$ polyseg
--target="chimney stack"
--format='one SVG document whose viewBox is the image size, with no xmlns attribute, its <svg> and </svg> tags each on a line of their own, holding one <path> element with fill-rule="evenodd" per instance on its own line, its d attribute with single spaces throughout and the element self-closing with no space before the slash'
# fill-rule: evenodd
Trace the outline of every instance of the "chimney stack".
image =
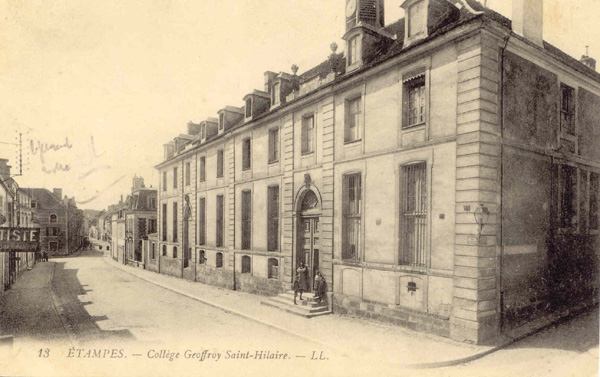
<svg viewBox="0 0 600 377">
<path fill-rule="evenodd" d="M 54 188 L 53 191 L 53 193 L 58 200 L 61 201 L 63 200 L 63 196 L 62 194 L 63 192 L 61 188 Z"/>
<path fill-rule="evenodd" d="M 580 62 L 592 69 L 595 70 L 596 70 L 596 60 L 589 56 L 588 46 L 586 46 L 586 54 L 581 57 Z"/>
<path fill-rule="evenodd" d="M 2 179 L 3 180 L 10 178 L 11 167 L 12 166 L 8 165 L 8 159 L 0 159 L 0 176 Z"/>
<path fill-rule="evenodd" d="M 144 184 L 144 179 L 141 177 L 137 177 L 137 175 L 136 174 L 133 178 L 133 184 L 132 191 L 135 191 L 145 187 Z"/>
<path fill-rule="evenodd" d="M 543 0 L 513 0 L 513 8 L 512 27 L 514 32 L 541 47 L 543 47 Z"/>
</svg>

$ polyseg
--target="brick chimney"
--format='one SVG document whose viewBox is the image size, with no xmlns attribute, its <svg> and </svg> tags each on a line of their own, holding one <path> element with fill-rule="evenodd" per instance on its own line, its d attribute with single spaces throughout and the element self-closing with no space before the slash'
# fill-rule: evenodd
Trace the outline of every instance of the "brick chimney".
<svg viewBox="0 0 600 377">
<path fill-rule="evenodd" d="M 3 180 L 10 178 L 11 167 L 12 166 L 8 165 L 8 159 L 0 159 L 0 176 L 2 179 Z"/>
<path fill-rule="evenodd" d="M 512 21 L 512 27 L 514 32 L 541 47 L 543 47 L 543 0 L 513 0 Z"/>
<path fill-rule="evenodd" d="M 63 200 L 62 192 L 63 194 L 63 192 L 61 188 L 54 188 L 53 191 L 53 193 L 58 200 L 61 201 Z"/>
<path fill-rule="evenodd" d="M 588 46 L 586 46 L 586 54 L 581 56 L 580 62 L 592 69 L 595 70 L 596 70 L 596 60 L 589 56 Z"/>
</svg>

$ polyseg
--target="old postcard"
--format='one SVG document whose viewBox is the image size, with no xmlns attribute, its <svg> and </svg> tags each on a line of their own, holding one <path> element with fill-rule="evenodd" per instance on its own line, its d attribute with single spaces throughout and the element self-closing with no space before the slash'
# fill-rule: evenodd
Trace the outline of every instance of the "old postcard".
<svg viewBox="0 0 600 377">
<path fill-rule="evenodd" d="M 600 145 L 599 1 L 595 0 L 361 0 L 81 1 L 1 0 L 0 13 L 0 376 L 232 376 L 243 375 L 330 376 L 597 376 L 599 371 Z"/>
</svg>

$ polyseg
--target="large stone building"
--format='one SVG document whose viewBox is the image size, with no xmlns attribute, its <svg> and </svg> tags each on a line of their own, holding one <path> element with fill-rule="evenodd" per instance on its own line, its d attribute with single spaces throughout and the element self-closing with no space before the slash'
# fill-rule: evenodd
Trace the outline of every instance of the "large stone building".
<svg viewBox="0 0 600 377">
<path fill-rule="evenodd" d="M 310 280 L 318 269 L 325 276 L 333 311 L 359 314 L 466 341 L 482 342 L 545 313 L 597 298 L 600 164 L 600 75 L 595 72 L 595 61 L 586 55 L 580 62 L 542 40 L 542 0 L 514 0 L 512 21 L 472 0 L 407 0 L 402 4 L 406 17 L 385 26 L 383 0 L 346 0 L 346 45 L 342 54 L 334 50 L 327 61 L 299 75 L 295 65 L 291 73 L 266 71 L 264 88 L 245 95 L 242 107 L 224 106 L 215 118 L 188 124 L 188 131 L 164 145 L 164 161 L 156 167 L 160 173 L 158 237 L 147 246 L 154 271 L 221 287 L 263 294 L 276 294 L 289 290 L 299 262 L 308 263 Z"/>
</svg>

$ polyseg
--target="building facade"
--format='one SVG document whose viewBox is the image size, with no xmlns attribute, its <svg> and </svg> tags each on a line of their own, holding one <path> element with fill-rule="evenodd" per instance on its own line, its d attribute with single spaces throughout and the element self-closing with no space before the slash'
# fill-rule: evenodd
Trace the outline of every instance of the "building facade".
<svg viewBox="0 0 600 377">
<path fill-rule="evenodd" d="M 367 316 L 465 341 L 482 342 L 547 313 L 597 299 L 600 153 L 600 76 L 595 70 L 595 61 L 586 55 L 579 62 L 542 40 L 542 0 L 514 1 L 512 21 L 472 0 L 408 0 L 402 4 L 406 17 L 385 26 L 383 0 L 347 0 L 345 50 L 339 54 L 334 43 L 330 59 L 300 75 L 295 65 L 290 73 L 265 72 L 265 88 L 245 95 L 242 107 L 227 106 L 200 124 L 188 123 L 188 131 L 164 145 L 164 161 L 156 166 L 160 176 L 158 203 L 157 272 L 203 283 L 270 296 L 289 290 L 298 265 L 306 263 L 311 281 L 317 270 L 325 277 L 333 311 Z"/>
</svg>

